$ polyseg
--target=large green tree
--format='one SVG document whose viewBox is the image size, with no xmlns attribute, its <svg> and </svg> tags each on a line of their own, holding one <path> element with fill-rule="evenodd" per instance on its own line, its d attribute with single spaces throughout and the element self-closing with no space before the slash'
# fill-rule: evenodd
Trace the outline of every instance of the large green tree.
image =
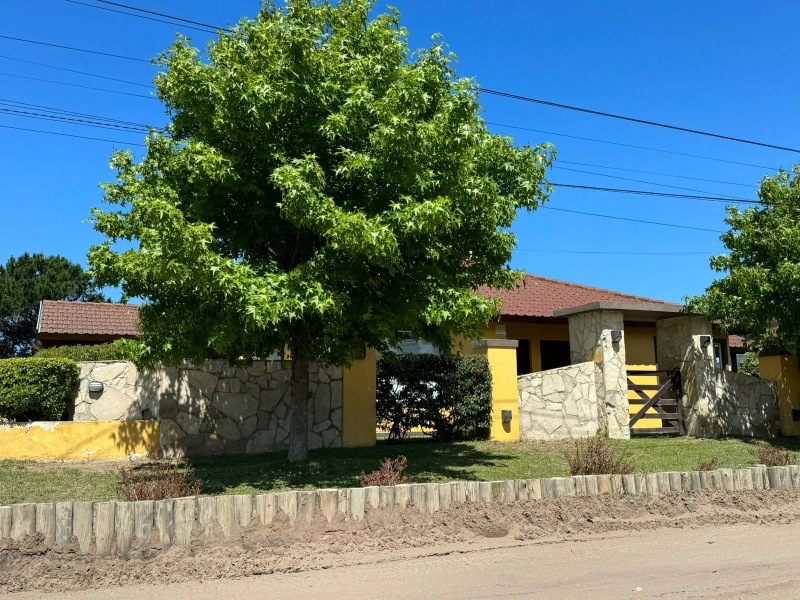
<svg viewBox="0 0 800 600">
<path fill-rule="evenodd" d="M 760 204 L 741 210 L 735 207 L 729 207 L 726 221 L 731 229 L 720 238 L 730 252 L 711 258 L 711 268 L 725 275 L 712 283 L 703 296 L 689 299 L 690 308 L 706 314 L 727 330 L 740 330 L 748 332 L 748 341 L 757 348 L 776 347 L 796 354 L 800 349 L 800 163 L 790 173 L 783 171 L 774 176 L 767 176 L 760 183 L 759 192 Z"/>
<path fill-rule="evenodd" d="M 244 20 L 200 51 L 182 36 L 157 61 L 162 68 L 154 83 L 172 121 L 165 132 L 150 134 L 144 159 L 137 163 L 129 152 L 117 152 L 110 160 L 118 180 L 104 185 L 105 201 L 116 209 L 92 212 L 95 226 L 108 240 L 90 250 L 90 263 L 100 283 L 122 286 L 124 294 L 146 300 L 141 310 L 142 362 L 202 360 L 209 348 L 232 362 L 288 348 L 292 357 L 289 459 L 302 460 L 307 453 L 308 361 L 345 365 L 371 347 L 384 348 L 399 341 L 399 331 L 409 331 L 446 349 L 453 334 L 479 335 L 479 326 L 496 314 L 496 302 L 473 292 L 482 284 L 509 289 L 519 276 L 507 267 L 516 240 L 509 230 L 519 208 L 535 209 L 548 195 L 545 171 L 554 157 L 550 146 L 517 148 L 509 138 L 489 133 L 482 118 L 477 83 L 455 76 L 454 57 L 437 38 L 430 48 L 411 53 L 396 10 L 370 19 L 370 0 L 296 1 L 280 7 L 267 0 L 254 20 Z M 135 249 L 114 251 L 117 240 L 135 241 Z"/>
<path fill-rule="evenodd" d="M 40 302 L 44 300 L 63 300 L 104 301 L 103 296 L 95 291 L 91 277 L 82 267 L 60 256 L 48 256 L 25 253 L 17 258 L 11 257 L 4 266 L 0 265 L 0 358 L 8 358 L 14 356 L 29 356 L 32 352 L 36 336 L 36 327 Z"/>
</svg>

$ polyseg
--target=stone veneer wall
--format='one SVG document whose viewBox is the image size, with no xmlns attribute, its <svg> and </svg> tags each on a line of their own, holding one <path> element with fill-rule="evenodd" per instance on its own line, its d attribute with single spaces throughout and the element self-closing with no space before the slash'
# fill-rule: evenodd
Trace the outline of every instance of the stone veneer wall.
<svg viewBox="0 0 800 600">
<path fill-rule="evenodd" d="M 598 402 L 596 393 L 595 376 L 596 364 L 590 361 L 565 367 L 524 375 L 518 378 L 519 393 L 520 439 L 547 440 L 592 437 L 598 433 Z"/>
<path fill-rule="evenodd" d="M 742 436 L 772 437 L 778 434 L 780 427 L 777 392 L 773 382 L 715 368 L 712 343 L 703 349 L 701 342 L 701 336 L 713 336 L 712 325 L 702 317 L 688 315 L 657 321 L 657 352 L 659 369 L 666 370 L 679 369 L 681 373 L 685 422 L 687 434 L 698 437 Z"/>
<path fill-rule="evenodd" d="M 201 366 L 186 365 L 178 368 L 164 367 L 140 372 L 132 363 L 122 361 L 81 363 L 81 379 L 79 389 L 74 398 L 73 421 L 157 419 L 161 421 L 161 451 L 163 456 L 207 455 L 268 452 L 287 448 L 291 397 L 289 389 L 290 361 L 256 361 L 250 366 L 233 368 L 220 361 L 207 361 Z M 343 370 L 338 367 L 325 367 L 311 364 L 310 371 L 309 448 L 342 447 Z M 101 381 L 106 389 L 101 393 L 88 392 L 89 381 Z"/>
<path fill-rule="evenodd" d="M 592 360 L 597 366 L 594 372 L 596 395 L 599 401 L 598 423 L 600 427 L 600 433 L 614 439 L 630 439 L 629 417 L 629 411 L 623 314 L 619 311 L 598 310 L 569 316 L 569 327 L 571 362 L 577 364 Z M 615 344 L 610 336 L 613 330 L 623 331 L 623 339 Z"/>
</svg>

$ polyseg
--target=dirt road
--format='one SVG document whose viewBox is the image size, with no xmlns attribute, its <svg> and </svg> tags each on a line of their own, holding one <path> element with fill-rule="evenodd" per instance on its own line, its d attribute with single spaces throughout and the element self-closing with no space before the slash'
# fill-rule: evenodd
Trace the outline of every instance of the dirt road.
<svg viewBox="0 0 800 600">
<path fill-rule="evenodd" d="M 333 599 L 338 598 L 436 598 L 440 600 L 474 598 L 538 598 L 554 600 L 590 597 L 594 600 L 642 599 L 647 598 L 735 599 L 800 598 L 800 524 L 785 525 L 737 525 L 685 530 L 663 530 L 612 534 L 607 537 L 585 541 L 543 541 L 512 544 L 498 540 L 498 544 L 478 549 L 402 558 L 392 561 L 291 574 L 267 575 L 234 580 L 120 588 L 59 594 L 28 593 L 8 596 L 15 599 L 131 600 L 136 599 L 201 600 L 273 598 Z"/>
</svg>

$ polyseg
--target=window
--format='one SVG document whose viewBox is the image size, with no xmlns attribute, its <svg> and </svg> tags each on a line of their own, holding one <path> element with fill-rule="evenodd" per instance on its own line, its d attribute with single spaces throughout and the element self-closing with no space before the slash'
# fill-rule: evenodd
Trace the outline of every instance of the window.
<svg viewBox="0 0 800 600">
<path fill-rule="evenodd" d="M 571 365 L 570 346 L 569 341 L 540 340 L 541 366 L 542 370 L 549 370 Z"/>
<path fill-rule="evenodd" d="M 726 340 L 716 339 L 714 341 L 714 357 L 715 367 L 719 369 L 726 369 L 728 365 L 728 349 Z"/>
</svg>

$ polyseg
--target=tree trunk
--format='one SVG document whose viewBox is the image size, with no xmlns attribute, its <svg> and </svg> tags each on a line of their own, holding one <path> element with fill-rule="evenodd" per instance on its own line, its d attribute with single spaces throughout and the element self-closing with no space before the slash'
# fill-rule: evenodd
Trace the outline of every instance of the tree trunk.
<svg viewBox="0 0 800 600">
<path fill-rule="evenodd" d="M 306 460 L 308 451 L 308 425 L 309 403 L 309 361 L 303 353 L 292 351 L 291 356 L 291 394 L 292 398 L 291 419 L 289 434 L 289 441 L 288 458 L 290 462 L 298 462 Z"/>
</svg>

